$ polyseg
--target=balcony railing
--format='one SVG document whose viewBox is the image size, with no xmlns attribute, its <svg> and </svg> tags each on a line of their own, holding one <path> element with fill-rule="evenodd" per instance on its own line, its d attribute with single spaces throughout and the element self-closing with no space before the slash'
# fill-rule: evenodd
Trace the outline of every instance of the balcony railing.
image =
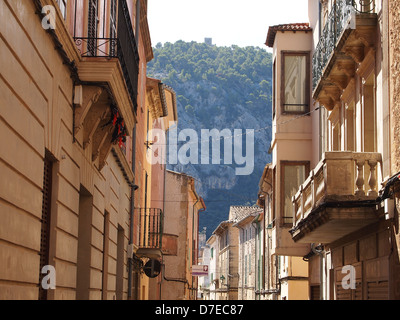
<svg viewBox="0 0 400 320">
<path fill-rule="evenodd" d="M 312 67 L 313 77 L 313 91 L 317 88 L 318 84 L 321 79 L 325 69 L 334 53 L 339 41 L 342 37 L 343 32 L 348 29 L 356 29 L 356 14 L 367 14 L 375 12 L 375 0 L 335 0 L 322 32 L 321 37 L 313 55 Z"/>
<path fill-rule="evenodd" d="M 151 208 L 135 208 L 135 213 L 139 218 L 139 238 L 138 245 L 140 249 L 156 249 L 161 250 L 162 246 L 163 226 L 164 218 L 163 213 L 161 209 Z"/>
<path fill-rule="evenodd" d="M 294 227 L 302 220 L 308 216 L 312 210 L 321 204 L 329 201 L 338 202 L 371 200 L 375 200 L 378 195 L 377 174 L 378 164 L 382 167 L 382 158 L 380 153 L 338 152 L 327 152 L 324 158 L 310 174 L 306 181 L 300 187 L 298 192 L 293 198 L 293 207 Z"/>
<path fill-rule="evenodd" d="M 126 85 L 134 107 L 134 111 L 136 115 L 137 109 L 138 77 L 139 71 L 139 57 L 137 45 L 126 0 L 120 0 L 118 8 L 118 21 L 117 36 L 109 38 L 91 37 L 92 36 L 80 37 L 74 36 L 75 42 L 82 56 L 82 57 L 113 58 L 117 58 L 119 59 L 124 76 Z M 75 17 L 75 21 L 77 21 L 77 17 Z"/>
</svg>

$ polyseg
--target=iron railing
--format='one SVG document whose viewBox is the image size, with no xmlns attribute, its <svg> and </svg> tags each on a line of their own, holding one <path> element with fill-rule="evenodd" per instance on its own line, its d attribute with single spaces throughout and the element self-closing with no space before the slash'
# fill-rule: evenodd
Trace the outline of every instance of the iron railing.
<svg viewBox="0 0 400 320">
<path fill-rule="evenodd" d="M 335 0 L 322 32 L 321 36 L 313 56 L 312 66 L 313 80 L 312 78 L 313 86 L 313 91 L 315 90 L 322 77 L 324 70 L 331 58 L 344 31 L 348 29 L 356 29 L 356 19 L 355 21 L 356 14 L 366 14 L 375 12 L 375 0 Z"/>
<path fill-rule="evenodd" d="M 135 213 L 139 218 L 139 239 L 138 244 L 139 248 L 144 249 L 162 249 L 162 241 L 163 229 L 164 217 L 163 213 L 161 209 L 151 208 L 136 208 Z"/>
<path fill-rule="evenodd" d="M 118 58 L 120 62 L 127 88 L 134 107 L 134 111 L 136 115 L 137 109 L 138 77 L 139 71 L 139 55 L 137 45 L 126 0 L 118 0 L 118 20 L 117 33 L 116 37 L 111 37 L 107 38 L 103 37 L 98 37 L 91 35 L 96 28 L 88 28 L 86 37 L 74 36 L 75 43 L 83 58 L 84 57 Z M 75 22 L 77 17 L 75 12 Z M 75 7 L 77 6 L 75 2 Z"/>
</svg>

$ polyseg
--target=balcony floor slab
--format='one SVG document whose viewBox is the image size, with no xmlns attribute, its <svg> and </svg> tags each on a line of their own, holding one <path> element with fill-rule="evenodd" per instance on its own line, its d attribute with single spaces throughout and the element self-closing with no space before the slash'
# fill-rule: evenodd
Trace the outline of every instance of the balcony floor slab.
<svg viewBox="0 0 400 320">
<path fill-rule="evenodd" d="M 362 205 L 360 202 L 360 206 L 354 207 L 341 206 L 337 204 L 327 204 L 320 206 L 312 211 L 308 216 L 298 223 L 299 224 L 290 231 L 293 241 L 300 243 L 322 243 L 327 244 L 335 241 L 364 227 L 378 221 L 378 217 L 375 206 L 371 204 L 367 205 Z"/>
</svg>

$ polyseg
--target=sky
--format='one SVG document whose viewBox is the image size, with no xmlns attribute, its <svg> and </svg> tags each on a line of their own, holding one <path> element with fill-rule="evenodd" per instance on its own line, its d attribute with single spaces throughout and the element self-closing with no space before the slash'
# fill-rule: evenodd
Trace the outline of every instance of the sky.
<svg viewBox="0 0 400 320">
<path fill-rule="evenodd" d="M 252 46 L 268 49 L 265 44 L 269 26 L 286 23 L 303 22 L 308 22 L 308 0 L 148 0 L 148 19 L 152 43 L 154 47 L 157 43 L 176 42 L 177 40 L 203 42 L 205 38 L 213 38 L 213 44 L 219 46 L 226 46 L 237 45 L 241 47 Z"/>
</svg>

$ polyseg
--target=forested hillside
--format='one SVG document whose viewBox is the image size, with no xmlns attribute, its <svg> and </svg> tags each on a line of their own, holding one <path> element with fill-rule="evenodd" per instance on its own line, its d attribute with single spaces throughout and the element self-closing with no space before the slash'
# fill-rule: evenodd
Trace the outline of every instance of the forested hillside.
<svg viewBox="0 0 400 320">
<path fill-rule="evenodd" d="M 189 128 L 194 129 L 200 133 L 200 129 L 229 129 L 233 133 L 235 129 L 255 129 L 254 150 L 254 171 L 249 175 L 235 175 L 235 162 L 231 165 L 222 163 L 218 165 L 208 164 L 170 165 L 169 168 L 175 171 L 184 172 L 194 177 L 197 181 L 196 188 L 204 198 L 208 209 L 200 215 L 200 227 L 207 227 L 207 237 L 211 234 L 220 222 L 227 219 L 230 205 L 254 205 L 257 199 L 258 184 L 265 164 L 271 161 L 268 153 L 271 137 L 271 75 L 272 71 L 271 62 L 271 54 L 263 49 L 255 47 L 242 48 L 237 46 L 227 47 L 218 47 L 202 43 L 178 41 L 174 43 L 157 44 L 154 50 L 154 58 L 148 67 L 148 76 L 160 79 L 176 91 L 178 106 L 178 131 Z"/>
</svg>

